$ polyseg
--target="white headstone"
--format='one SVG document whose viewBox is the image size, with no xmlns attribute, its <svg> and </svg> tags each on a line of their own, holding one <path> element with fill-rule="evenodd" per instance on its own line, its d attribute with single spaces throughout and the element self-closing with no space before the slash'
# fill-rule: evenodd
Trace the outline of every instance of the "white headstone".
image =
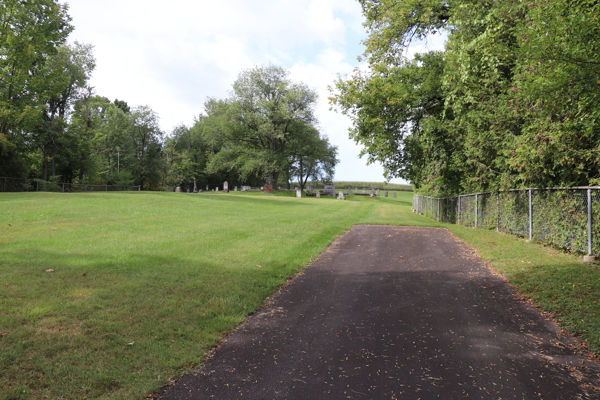
<svg viewBox="0 0 600 400">
<path fill-rule="evenodd" d="M 181 193 L 181 187 L 179 186 L 177 186 L 175 190 L 175 192 L 179 193 L 180 191 Z"/>
<path fill-rule="evenodd" d="M 396 192 L 392 192 L 392 197 L 395 198 L 396 198 Z"/>
<path fill-rule="evenodd" d="M 215 189 L 216 192 L 220 191 L 219 190 L 218 185 Z"/>
<path fill-rule="evenodd" d="M 236 186 L 234 186 L 234 191 L 238 191 L 238 187 Z"/>
<path fill-rule="evenodd" d="M 209 185 L 206 185 L 206 191 L 210 190 L 209 189 Z"/>
<path fill-rule="evenodd" d="M 223 192 L 228 193 L 229 189 L 228 191 L 228 183 L 229 182 L 225 181 L 223 187 Z"/>
<path fill-rule="evenodd" d="M 344 196 L 343 191 L 340 191 L 339 193 L 338 200 L 344 200 Z"/>
<path fill-rule="evenodd" d="M 302 192 L 300 188 L 298 186 L 296 189 L 296 196 L 297 198 L 301 198 L 301 194 Z"/>
<path fill-rule="evenodd" d="M 317 198 L 320 198 L 320 192 L 317 192 L 316 195 Z"/>
</svg>

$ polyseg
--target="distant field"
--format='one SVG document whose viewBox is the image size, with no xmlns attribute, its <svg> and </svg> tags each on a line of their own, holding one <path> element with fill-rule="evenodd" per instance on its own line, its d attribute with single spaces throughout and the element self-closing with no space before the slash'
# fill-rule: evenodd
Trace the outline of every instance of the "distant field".
<svg viewBox="0 0 600 400">
<path fill-rule="evenodd" d="M 267 196 L 259 192 L 208 193 L 194 194 L 131 192 L 91 193 L 0 193 L 0 399 L 141 399 L 165 385 L 169 379 L 200 364 L 206 352 L 294 274 L 312 261 L 336 238 L 355 224 L 393 224 L 447 227 L 478 250 L 526 294 L 557 315 L 565 326 L 589 340 L 596 351 L 600 348 L 600 306 L 596 301 L 600 295 L 600 271 L 576 258 L 494 232 L 443 224 L 410 212 L 412 193 L 401 191 L 396 199 L 352 196 L 346 201 L 310 198 L 296 199 L 290 191 Z"/>
<path fill-rule="evenodd" d="M 372 187 L 375 189 L 387 190 L 408 191 L 413 191 L 412 185 L 407 185 L 390 183 L 380 182 L 362 182 L 340 181 L 333 182 L 337 187 L 344 188 L 350 187 L 354 188 L 356 187 L 361 188 L 366 187 L 364 188 Z"/>
</svg>

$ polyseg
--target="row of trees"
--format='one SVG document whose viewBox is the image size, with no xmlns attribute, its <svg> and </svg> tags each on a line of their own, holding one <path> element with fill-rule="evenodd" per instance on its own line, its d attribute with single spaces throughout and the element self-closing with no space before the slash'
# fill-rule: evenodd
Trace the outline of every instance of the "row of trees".
<svg viewBox="0 0 600 400">
<path fill-rule="evenodd" d="M 369 34 L 364 55 L 369 67 L 367 72 L 357 71 L 352 77 L 338 79 L 329 101 L 352 118 L 351 137 L 364 146 L 363 155 L 383 163 L 388 178 L 401 177 L 409 180 L 424 193 L 440 196 L 524 186 L 563 186 L 600 184 L 600 5 L 597 0 L 560 0 L 546 1 L 512 0 L 360 0 Z M 441 31 L 447 32 L 448 38 L 444 51 L 420 54 L 410 60 L 405 57 L 407 47 L 416 40 Z"/>
<path fill-rule="evenodd" d="M 126 101 L 108 99 L 96 94 L 89 81 L 95 66 L 92 46 L 78 43 L 67 44 L 67 37 L 73 29 L 67 7 L 54 0 L 5 0 L 0 7 L 0 176 L 39 178 L 64 182 L 138 185 L 150 189 L 193 183 L 194 179 L 204 183 L 220 183 L 226 180 L 235 183 L 259 184 L 298 181 L 303 187 L 308 179 L 331 181 L 337 161 L 337 148 L 320 134 L 313 109 L 316 101 L 316 93 L 302 84 L 292 82 L 285 70 L 273 66 L 256 68 L 242 72 L 234 84 L 231 97 L 224 99 L 209 99 L 205 105 L 205 113 L 200 115 L 192 126 L 178 125 L 168 135 L 160 130 L 158 114 L 148 106 L 130 107 Z"/>
</svg>

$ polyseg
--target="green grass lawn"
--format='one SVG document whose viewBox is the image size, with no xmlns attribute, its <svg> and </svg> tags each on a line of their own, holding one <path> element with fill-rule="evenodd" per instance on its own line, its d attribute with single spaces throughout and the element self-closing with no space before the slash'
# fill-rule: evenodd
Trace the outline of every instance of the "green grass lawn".
<svg viewBox="0 0 600 400">
<path fill-rule="evenodd" d="M 439 223 L 411 212 L 412 193 L 399 193 L 397 199 L 351 196 L 346 201 L 310 198 L 296 199 L 294 192 L 280 192 L 274 195 L 249 192 L 187 194 L 134 192 L 92 193 L 0 193 L 0 393 L 0 399 L 141 399 L 166 384 L 169 379 L 198 365 L 217 341 L 257 308 L 289 278 L 317 257 L 334 239 L 356 224 L 396 224 L 446 227 L 475 248 L 525 294 L 556 315 L 565 327 L 587 339 L 596 353 L 600 348 L 600 274 L 597 267 L 582 263 L 579 257 L 568 255 L 503 234 Z"/>
</svg>

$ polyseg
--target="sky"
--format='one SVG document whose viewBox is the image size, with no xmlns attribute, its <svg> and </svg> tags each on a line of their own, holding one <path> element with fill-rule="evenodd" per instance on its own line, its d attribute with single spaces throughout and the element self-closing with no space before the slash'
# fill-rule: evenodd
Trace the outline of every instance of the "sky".
<svg viewBox="0 0 600 400">
<path fill-rule="evenodd" d="M 339 163 L 336 167 L 335 181 L 384 182 L 383 169 L 378 163 L 367 166 L 366 158 L 358 158 L 361 147 L 348 137 L 350 118 L 330 110 L 328 86 L 332 85 L 338 76 L 349 76 L 360 65 L 356 58 L 363 53 L 362 41 L 367 37 L 360 5 L 357 0 L 168 0 L 100 0 L 66 0 L 75 29 L 68 40 L 94 45 L 96 67 L 90 83 L 98 95 L 126 101 L 130 106 L 147 105 L 159 114 L 161 128 L 168 135 L 177 124 L 192 125 L 195 117 L 203 112 L 203 105 L 209 97 L 228 98 L 233 83 L 241 71 L 258 66 L 277 65 L 289 70 L 292 81 L 303 82 L 318 93 L 319 101 L 315 109 L 320 129 L 338 149 Z M 442 49 L 444 39 L 439 37 L 417 45 L 411 52 Z M 392 183 L 407 183 L 400 179 L 391 179 Z"/>
</svg>

